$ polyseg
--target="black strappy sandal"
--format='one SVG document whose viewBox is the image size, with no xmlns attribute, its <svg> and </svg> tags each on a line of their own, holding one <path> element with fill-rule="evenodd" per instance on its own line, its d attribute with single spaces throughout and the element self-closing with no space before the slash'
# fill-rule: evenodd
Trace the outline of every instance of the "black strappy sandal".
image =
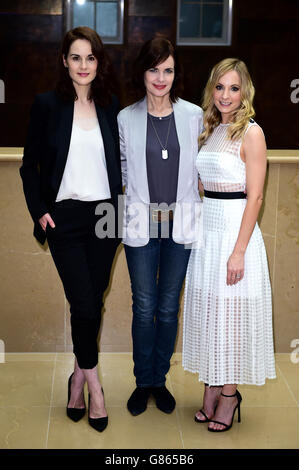
<svg viewBox="0 0 299 470">
<path fill-rule="evenodd" d="M 232 427 L 235 413 L 235 412 L 238 407 L 238 422 L 240 423 L 241 421 L 240 406 L 242 399 L 242 397 L 240 393 L 236 389 L 236 393 L 233 395 L 226 395 L 221 392 L 221 395 L 225 397 L 234 397 L 236 396 L 238 400 L 238 404 L 234 407 L 231 423 L 228 425 L 225 423 L 218 421 L 210 419 L 210 422 L 219 424 L 226 427 L 223 429 L 213 429 L 208 427 L 208 431 L 213 432 L 223 432 L 227 431 Z"/>
<path fill-rule="evenodd" d="M 199 423 L 203 423 L 210 422 L 210 418 L 208 418 L 204 411 L 202 409 L 200 410 L 196 413 L 200 412 L 205 418 L 205 420 L 202 420 L 198 419 L 196 415 L 194 417 L 195 422 Z"/>
<path fill-rule="evenodd" d="M 197 424 L 198 423 L 206 423 L 211 421 L 211 419 L 207 417 L 207 416 L 203 410 L 204 409 L 200 409 L 197 413 L 201 413 L 205 418 L 204 420 L 199 419 L 195 414 L 194 419 Z M 218 402 L 218 398 L 214 409 L 214 415 L 216 410 Z M 209 387 L 209 385 L 207 383 L 203 384 L 207 387 Z"/>
</svg>

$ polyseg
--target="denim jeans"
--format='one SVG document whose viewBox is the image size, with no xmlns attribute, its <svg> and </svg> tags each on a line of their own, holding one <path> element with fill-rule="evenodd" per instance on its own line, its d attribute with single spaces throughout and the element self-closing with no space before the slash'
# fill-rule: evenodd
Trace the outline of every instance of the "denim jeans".
<svg viewBox="0 0 299 470">
<path fill-rule="evenodd" d="M 180 292 L 185 276 L 191 249 L 185 249 L 185 245 L 175 243 L 172 238 L 172 222 L 169 223 L 170 236 L 166 238 L 161 237 L 161 227 L 163 223 L 158 223 L 158 238 L 151 238 L 146 246 L 132 247 L 125 245 L 125 250 L 131 281 L 133 304 L 133 316 L 132 329 L 134 372 L 136 379 L 136 386 L 141 387 L 159 387 L 165 385 L 166 375 L 170 367 L 170 360 L 174 349 L 177 331 Z"/>
</svg>

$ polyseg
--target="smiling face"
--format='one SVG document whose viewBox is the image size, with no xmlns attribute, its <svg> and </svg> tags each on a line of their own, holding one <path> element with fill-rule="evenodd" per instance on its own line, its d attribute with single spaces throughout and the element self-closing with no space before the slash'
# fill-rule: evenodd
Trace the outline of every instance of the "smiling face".
<svg viewBox="0 0 299 470">
<path fill-rule="evenodd" d="M 169 95 L 174 79 L 174 60 L 172 56 L 169 56 L 165 61 L 148 70 L 144 74 L 144 82 L 147 94 L 157 97 L 163 97 Z"/>
<path fill-rule="evenodd" d="M 75 89 L 78 85 L 78 87 L 90 87 L 91 83 L 96 76 L 97 72 L 98 62 L 95 56 L 93 55 L 90 42 L 84 39 L 76 39 L 71 45 L 67 57 L 63 57 L 63 63 L 68 69 L 71 80 L 72 79 Z"/>
<path fill-rule="evenodd" d="M 241 82 L 239 74 L 234 70 L 228 72 L 221 76 L 216 84 L 215 88 L 213 92 L 213 96 L 214 104 L 221 114 L 223 123 L 229 123 L 233 116 L 235 111 L 240 107 L 241 103 Z"/>
</svg>

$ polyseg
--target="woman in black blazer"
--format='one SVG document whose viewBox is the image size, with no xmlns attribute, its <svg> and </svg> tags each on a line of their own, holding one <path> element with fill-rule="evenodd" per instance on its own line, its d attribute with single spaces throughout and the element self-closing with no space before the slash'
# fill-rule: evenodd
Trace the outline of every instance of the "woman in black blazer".
<svg viewBox="0 0 299 470">
<path fill-rule="evenodd" d="M 101 40 L 95 31 L 86 27 L 79 27 L 68 32 L 63 40 L 59 80 L 55 91 L 48 92 L 37 96 L 32 107 L 29 129 L 20 171 L 27 205 L 34 222 L 34 235 L 42 245 L 47 238 L 51 253 L 64 287 L 66 296 L 70 304 L 72 337 L 75 357 L 74 373 L 69 377 L 67 415 L 75 422 L 84 416 L 86 408 L 84 400 L 84 385 L 87 380 L 90 401 L 88 414 L 89 424 L 98 431 L 103 431 L 108 423 L 103 394 L 97 371 L 98 355 L 97 337 L 99 332 L 103 294 L 108 286 L 113 259 L 119 242 L 117 231 L 117 198 L 122 193 L 117 118 L 118 102 L 111 92 L 109 79 L 110 65 Z M 107 223 L 103 225 L 104 216 Z"/>
</svg>

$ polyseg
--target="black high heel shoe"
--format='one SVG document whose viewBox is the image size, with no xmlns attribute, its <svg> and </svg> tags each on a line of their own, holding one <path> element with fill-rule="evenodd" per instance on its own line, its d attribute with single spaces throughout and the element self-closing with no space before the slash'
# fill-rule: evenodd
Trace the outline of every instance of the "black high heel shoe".
<svg viewBox="0 0 299 470">
<path fill-rule="evenodd" d="M 82 408 L 68 408 L 67 406 L 66 411 L 67 415 L 72 421 L 77 422 L 81 419 L 82 419 L 85 414 L 86 410 L 86 407 Z M 68 381 L 68 403 L 69 403 L 71 395 L 71 384 L 74 373 L 72 373 Z"/>
<path fill-rule="evenodd" d="M 213 429 L 208 427 L 208 431 L 213 432 L 223 432 L 227 431 L 232 427 L 235 413 L 235 412 L 238 407 L 238 421 L 240 424 L 241 420 L 240 406 L 242 399 L 242 397 L 240 393 L 236 389 L 236 393 L 232 395 L 226 395 L 221 392 L 221 395 L 225 397 L 233 397 L 237 396 L 238 402 L 233 411 L 232 419 L 230 424 L 228 425 L 225 423 L 214 420 L 211 419 L 210 422 L 219 424 L 226 427 L 223 429 Z"/>
<path fill-rule="evenodd" d="M 198 423 L 206 423 L 211 421 L 210 417 L 209 419 L 208 417 L 203 410 L 204 409 L 200 409 L 197 413 L 201 412 L 200 413 L 206 418 L 203 420 L 199 419 L 195 414 L 194 419 L 197 424 Z M 218 397 L 217 400 L 214 410 L 214 415 L 216 410 L 218 402 Z M 209 386 L 206 382 L 204 385 L 208 387 Z"/>
<path fill-rule="evenodd" d="M 95 418 L 91 418 L 88 414 L 88 421 L 91 427 L 92 427 L 99 432 L 102 432 L 107 427 L 108 423 L 108 415 L 107 417 Z M 90 394 L 88 395 L 89 397 L 88 406 L 90 409 Z M 103 389 L 102 387 L 102 392 L 104 396 L 104 393 Z"/>
</svg>

